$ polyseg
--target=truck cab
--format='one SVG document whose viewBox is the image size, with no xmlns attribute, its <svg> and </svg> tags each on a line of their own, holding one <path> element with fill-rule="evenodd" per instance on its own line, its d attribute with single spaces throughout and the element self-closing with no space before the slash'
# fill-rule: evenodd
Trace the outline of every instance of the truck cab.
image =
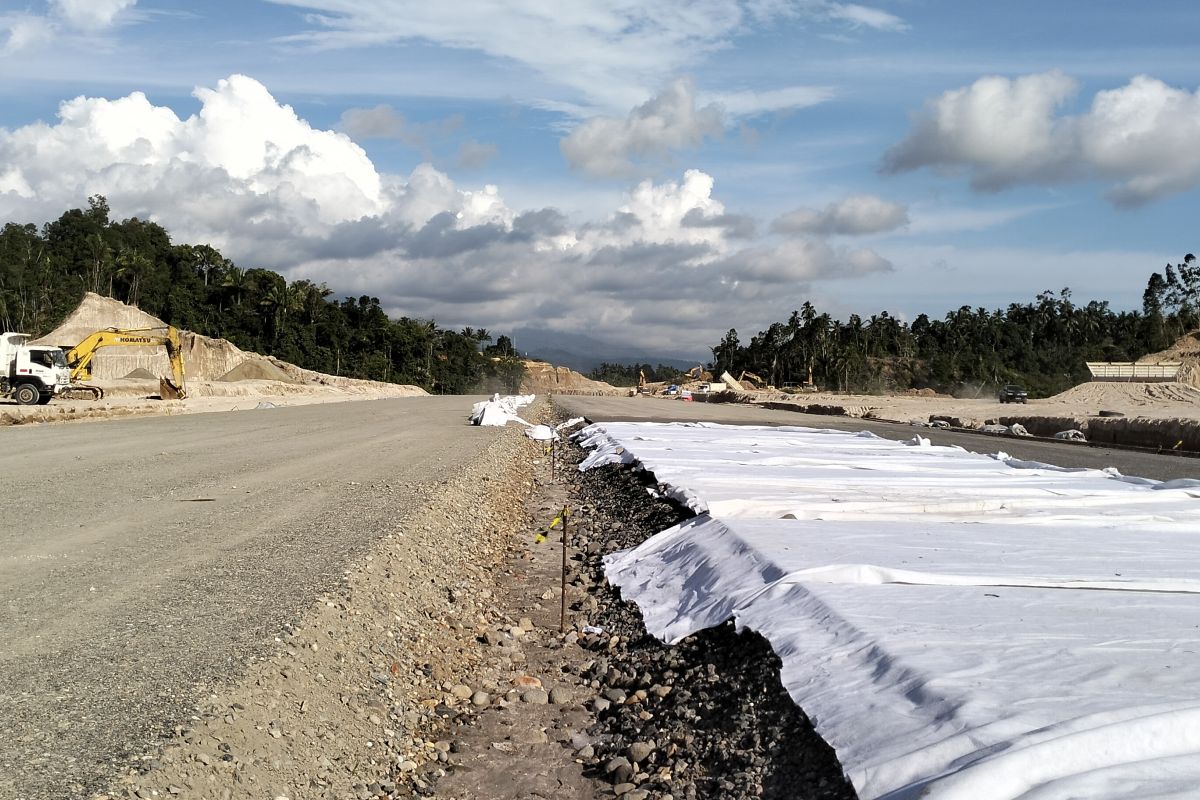
<svg viewBox="0 0 1200 800">
<path fill-rule="evenodd" d="M 20 405 L 47 404 L 51 398 L 65 391 L 70 386 L 70 371 L 67 365 L 65 354 L 60 348 L 42 345 L 28 345 L 30 335 L 19 333 L 2 333 L 0 337 L 0 396 L 14 398 Z"/>
</svg>

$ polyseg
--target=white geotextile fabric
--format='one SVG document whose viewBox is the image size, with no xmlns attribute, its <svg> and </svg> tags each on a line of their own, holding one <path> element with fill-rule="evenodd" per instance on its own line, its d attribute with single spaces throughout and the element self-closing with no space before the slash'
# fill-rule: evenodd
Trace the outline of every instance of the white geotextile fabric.
<svg viewBox="0 0 1200 800">
<path fill-rule="evenodd" d="M 782 683 L 833 747 L 861 797 L 1000 799 L 1196 797 L 1200 781 L 1200 484 L 1124 478 L 1112 471 L 1070 470 L 922 444 L 907 446 L 868 435 L 807 429 L 613 423 L 584 429 L 596 463 L 640 463 L 702 515 L 607 560 L 608 578 L 641 607 L 649 632 L 671 642 L 731 618 L 765 636 L 782 660 Z"/>
<path fill-rule="evenodd" d="M 533 403 L 536 395 L 522 395 L 502 396 L 495 393 L 490 400 L 474 403 L 470 417 L 470 424 L 484 426 L 504 426 L 511 421 L 516 421 L 528 427 L 532 425 L 521 418 L 516 414 L 519 409 Z"/>
</svg>

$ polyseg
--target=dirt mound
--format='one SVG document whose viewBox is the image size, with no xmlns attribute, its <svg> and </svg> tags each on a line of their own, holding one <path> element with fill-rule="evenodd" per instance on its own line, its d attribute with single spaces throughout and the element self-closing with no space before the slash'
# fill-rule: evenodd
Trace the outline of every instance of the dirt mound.
<svg viewBox="0 0 1200 800">
<path fill-rule="evenodd" d="M 36 344 L 47 344 L 67 348 L 74 347 L 89 335 L 104 328 L 115 327 L 132 329 L 161 328 L 166 326 L 165 322 L 133 306 L 127 305 L 115 299 L 88 292 L 79 304 L 55 330 L 32 342 Z"/>
<path fill-rule="evenodd" d="M 1132 383 L 1094 381 L 1076 386 L 1050 398 L 1049 401 L 1076 405 L 1124 408 L 1177 404 L 1200 405 L 1200 389 L 1190 384 L 1179 381 L 1158 383 Z"/>
<path fill-rule="evenodd" d="M 615 387 L 605 382 L 592 380 L 565 367 L 557 367 L 545 362 L 524 360 L 525 374 L 518 392 L 526 394 L 581 394 L 614 395 L 626 394 L 628 390 Z"/>
<path fill-rule="evenodd" d="M 121 378 L 125 380 L 157 380 L 158 376 L 148 370 L 141 368 L 137 368 L 132 371 Z"/>
<path fill-rule="evenodd" d="M 1146 355 L 1137 362 L 1147 364 L 1177 361 L 1182 363 L 1177 375 L 1177 381 L 1200 387 L 1200 331 L 1193 331 L 1183 336 L 1168 348 L 1157 353 Z"/>
<path fill-rule="evenodd" d="M 263 359 L 248 359 L 216 379 L 225 382 L 232 382 L 248 380 L 266 380 L 293 383 L 298 382 L 270 361 Z"/>
<path fill-rule="evenodd" d="M 38 339 L 36 343 L 72 348 L 94 332 L 108 328 L 135 329 L 166 329 L 165 322 L 135 307 L 89 292 L 71 314 L 53 331 Z M 215 380 L 246 360 L 250 356 L 224 339 L 212 339 L 185 331 L 180 334 L 186 374 L 189 379 Z M 91 366 L 93 378 L 99 380 L 119 379 L 136 372 L 149 373 L 151 377 L 170 373 L 166 351 L 160 347 L 137 347 L 119 346 L 97 350 Z"/>
<path fill-rule="evenodd" d="M 258 380 L 327 386 L 359 394 L 380 391 L 394 394 L 395 384 L 336 377 L 304 369 L 273 358 L 243 351 L 227 340 L 212 338 L 181 330 L 181 347 L 187 381 L 221 381 Z M 38 339 L 36 343 L 71 348 L 98 330 L 114 327 L 126 329 L 166 328 L 166 322 L 116 300 L 88 292 L 74 311 L 52 332 Z M 119 346 L 97 350 L 92 365 L 93 380 L 117 380 L 124 377 L 154 378 L 171 374 L 168 359 L 164 348 Z M 407 394 L 426 394 L 417 387 L 405 387 L 412 390 Z M 248 363 L 243 373 L 234 372 Z"/>
</svg>

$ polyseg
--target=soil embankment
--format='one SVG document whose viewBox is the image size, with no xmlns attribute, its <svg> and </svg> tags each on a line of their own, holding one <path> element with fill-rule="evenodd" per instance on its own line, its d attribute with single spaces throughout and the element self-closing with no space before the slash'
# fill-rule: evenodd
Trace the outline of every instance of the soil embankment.
<svg viewBox="0 0 1200 800">
<path fill-rule="evenodd" d="M 629 390 L 615 387 L 605 382 L 592 380 L 566 367 L 558 367 L 546 362 L 528 360 L 524 361 L 525 373 L 518 393 L 544 395 L 557 394 L 580 395 L 627 395 Z"/>
<path fill-rule="evenodd" d="M 181 401 L 159 401 L 158 376 L 171 376 L 166 350 L 160 347 L 120 346 L 96 350 L 88 385 L 102 388 L 105 400 L 55 399 L 45 406 L 20 406 L 12 402 L 0 404 L 0 426 L 44 422 L 55 422 L 214 411 L 242 410 L 261 406 L 295 405 L 369 399 L 422 396 L 427 393 L 418 387 L 328 375 L 302 368 L 275 358 L 241 350 L 228 341 L 180 331 L 188 397 Z M 90 292 L 60 326 L 36 342 L 71 348 L 93 333 L 106 328 L 137 329 L 164 329 L 167 323 L 136 308 Z"/>
</svg>

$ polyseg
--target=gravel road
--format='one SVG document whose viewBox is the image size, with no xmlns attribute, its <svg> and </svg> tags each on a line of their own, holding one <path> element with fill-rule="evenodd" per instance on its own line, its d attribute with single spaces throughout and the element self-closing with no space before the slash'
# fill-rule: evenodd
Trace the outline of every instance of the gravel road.
<svg viewBox="0 0 1200 800">
<path fill-rule="evenodd" d="M 978 434 L 949 432 L 892 423 L 764 409 L 749 405 L 695 403 L 644 397 L 602 397 L 561 395 L 554 398 L 556 404 L 568 416 L 584 416 L 594 421 L 704 421 L 731 424 L 794 425 L 856 431 L 867 430 L 886 438 L 906 440 L 919 433 L 936 444 L 957 445 L 976 452 L 991 453 L 1002 450 L 1018 458 L 1040 461 L 1066 467 L 1117 468 L 1122 474 L 1161 480 L 1184 478 L 1200 479 L 1200 459 L 1039 441 L 1024 441 Z"/>
<path fill-rule="evenodd" d="M 186 720 L 200 697 L 232 677 L 320 592 L 338 584 L 347 564 L 493 442 L 499 430 L 466 427 L 470 397 L 428 397 L 224 413 L 0 429 L 0 464 L 5 521 L 0 530 L 0 797 L 25 800 L 87 796 L 149 748 L 172 721 Z"/>
</svg>

